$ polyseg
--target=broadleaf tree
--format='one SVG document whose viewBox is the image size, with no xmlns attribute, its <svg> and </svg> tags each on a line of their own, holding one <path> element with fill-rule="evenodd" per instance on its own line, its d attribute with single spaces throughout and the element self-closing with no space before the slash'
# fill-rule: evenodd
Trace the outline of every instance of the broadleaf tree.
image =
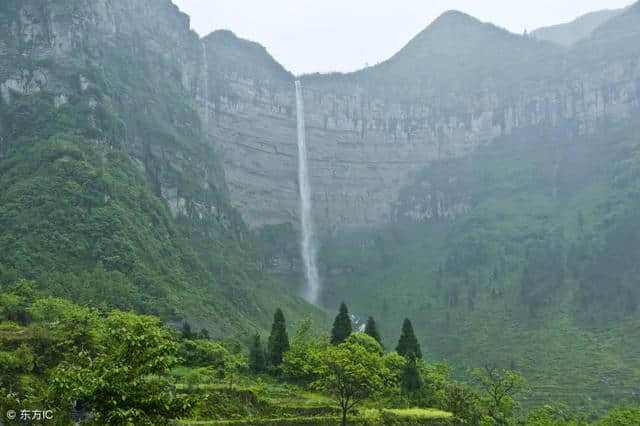
<svg viewBox="0 0 640 426">
<path fill-rule="evenodd" d="M 388 371 L 385 367 L 381 356 L 375 352 L 371 352 L 358 343 L 346 342 L 336 346 L 330 345 L 320 354 L 316 368 L 316 375 L 317 379 L 314 383 L 315 387 L 334 396 L 341 408 L 342 414 L 342 425 L 347 425 L 347 413 L 355 406 L 383 391 L 384 385 L 387 381 Z"/>
<path fill-rule="evenodd" d="M 69 412 L 79 402 L 84 410 L 92 413 L 94 420 L 101 424 L 166 424 L 188 412 L 191 405 L 189 398 L 178 394 L 169 373 L 179 362 L 177 355 L 178 346 L 168 329 L 161 327 L 157 318 L 115 311 L 105 319 L 100 342 L 94 351 L 83 350 L 73 360 L 63 361 L 53 370 L 49 386 L 48 400 L 49 406 L 65 407 Z"/>
</svg>

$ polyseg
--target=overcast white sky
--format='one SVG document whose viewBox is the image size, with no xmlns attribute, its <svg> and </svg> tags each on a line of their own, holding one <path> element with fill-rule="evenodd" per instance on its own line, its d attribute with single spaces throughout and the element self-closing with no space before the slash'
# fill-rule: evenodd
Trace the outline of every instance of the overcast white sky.
<svg viewBox="0 0 640 426">
<path fill-rule="evenodd" d="M 190 15 L 192 28 L 203 36 L 216 29 L 229 29 L 241 37 L 256 41 L 265 46 L 274 57 L 289 70 L 297 74 L 315 72 L 338 71 L 350 71 L 385 60 L 396 52 L 444 11 L 452 9 L 463 11 L 484 21 L 488 21 L 517 33 L 541 27 L 570 21 L 582 14 L 595 10 L 620 8 L 631 4 L 634 0 L 173 0 L 180 9 Z"/>
</svg>

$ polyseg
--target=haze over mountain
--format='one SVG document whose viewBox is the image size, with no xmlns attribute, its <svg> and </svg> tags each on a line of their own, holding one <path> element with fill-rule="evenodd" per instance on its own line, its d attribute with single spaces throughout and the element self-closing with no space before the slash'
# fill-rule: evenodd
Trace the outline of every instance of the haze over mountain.
<svg viewBox="0 0 640 426">
<path fill-rule="evenodd" d="M 594 12 L 579 17 L 570 23 L 560 24 L 548 27 L 539 28 L 530 33 L 531 36 L 538 39 L 550 41 L 559 45 L 567 47 L 581 40 L 586 38 L 597 28 L 612 18 L 623 12 L 621 8 L 616 10 L 606 10 Z"/>
<path fill-rule="evenodd" d="M 586 32 L 583 20 L 569 47 L 515 34 L 457 11 L 446 12 L 388 60 L 356 72 L 302 75 L 314 221 L 320 231 L 320 271 L 324 285 L 318 310 L 298 297 L 304 284 L 298 247 L 299 208 L 294 77 L 259 44 L 220 30 L 200 39 L 190 28 L 189 18 L 168 0 L 5 0 L 0 6 L 0 281 L 5 287 L 21 278 L 32 280 L 44 294 L 158 315 L 172 323 L 190 322 L 216 336 L 248 336 L 267 328 L 274 309 L 281 306 L 294 321 L 310 314 L 321 325 L 327 321 L 322 311 L 344 301 L 360 316 L 376 315 L 383 338 L 389 342 L 404 318 L 411 317 L 427 360 L 449 359 L 461 377 L 467 367 L 490 364 L 524 371 L 534 386 L 533 405 L 556 399 L 600 409 L 640 392 L 640 272 L 636 254 L 640 248 L 640 121 L 640 1 Z"/>
<path fill-rule="evenodd" d="M 490 22 L 517 34 L 522 34 L 525 29 L 533 29 L 571 21 L 579 16 L 595 10 L 610 9 L 620 9 L 631 4 L 633 0 L 577 0 L 549 1 L 521 0 L 516 2 L 505 0 L 434 0 L 427 2 L 419 0 L 401 0 L 397 2 L 371 2 L 364 0 L 352 0 L 346 3 L 336 0 L 295 2 L 291 0 L 276 0 L 266 3 L 256 0 L 240 0 L 224 3 L 214 3 L 204 0 L 176 0 L 175 4 L 191 16 L 191 26 L 202 36 L 218 29 L 230 29 L 240 37 L 260 42 L 289 70 L 297 75 L 316 72 L 351 72 L 386 60 L 403 47 L 408 40 L 421 31 L 440 15 L 449 9 L 460 10 L 485 22 Z"/>
<path fill-rule="evenodd" d="M 484 23 L 462 12 L 450 11 L 442 15 L 416 36 L 402 49 L 391 58 L 377 65 L 349 75 L 358 80 L 373 80 L 372 86 L 378 86 L 382 78 L 387 86 L 411 85 L 410 91 L 415 93 L 417 86 L 425 89 L 429 87 L 441 90 L 453 88 L 474 87 L 486 84 L 505 85 L 514 80 L 522 81 L 528 79 L 531 75 L 539 79 L 554 69 L 545 69 L 545 64 L 553 61 L 554 55 L 559 53 L 555 47 L 547 43 L 529 39 L 511 33 L 490 23 Z"/>
</svg>

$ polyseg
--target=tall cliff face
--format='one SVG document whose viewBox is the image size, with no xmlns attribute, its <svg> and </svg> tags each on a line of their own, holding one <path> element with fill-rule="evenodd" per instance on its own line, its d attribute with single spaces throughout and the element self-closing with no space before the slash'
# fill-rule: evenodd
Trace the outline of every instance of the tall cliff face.
<svg viewBox="0 0 640 426">
<path fill-rule="evenodd" d="M 425 183 L 420 194 L 408 192 L 420 171 L 440 160 L 465 156 L 479 147 L 522 127 L 571 124 L 577 133 L 592 133 L 603 119 L 624 119 L 637 105 L 638 56 L 633 54 L 608 60 L 610 52 L 603 47 L 586 61 L 574 53 L 585 46 L 565 52 L 546 43 L 517 36 L 457 12 L 450 12 L 443 15 L 391 59 L 375 67 L 344 75 L 312 75 L 303 77 L 307 117 L 315 218 L 321 228 L 333 232 L 397 221 L 455 216 L 470 209 L 472 201 L 468 195 L 457 197 L 432 183 Z M 167 78 L 177 82 L 196 100 L 210 148 L 219 153 L 224 171 L 199 153 L 180 153 L 173 146 L 131 137 L 128 149 L 176 215 L 198 210 L 202 215 L 217 209 L 174 178 L 189 171 L 202 190 L 214 187 L 223 192 L 225 180 L 231 201 L 251 227 L 297 221 L 296 147 L 293 78 L 261 46 L 237 38 L 229 32 L 219 31 L 200 41 L 189 29 L 189 19 L 168 2 L 76 2 L 9 2 L 4 4 L 3 38 L 0 71 L 0 91 L 5 102 L 10 102 L 11 92 L 30 93 L 46 88 L 55 90 L 61 103 L 78 84 L 85 89 L 91 85 L 90 76 L 81 76 L 79 83 L 66 81 L 64 71 L 50 69 L 45 62 L 54 58 L 58 64 L 85 55 L 99 61 L 116 50 L 132 58 L 131 67 L 142 57 L 151 88 Z M 19 60 L 31 63 L 29 69 L 12 66 Z M 597 45 L 598 37 L 582 45 Z M 0 151 L 7 152 L 5 140 Z"/>
<path fill-rule="evenodd" d="M 205 115 L 206 132 L 223 160 L 226 181 L 232 202 L 241 212 L 245 220 L 253 227 L 269 224 L 297 222 L 297 166 L 296 159 L 294 78 L 270 57 L 264 48 L 258 44 L 238 39 L 235 35 L 227 31 L 218 31 L 203 39 L 208 63 L 207 102 L 201 113 Z"/>
<path fill-rule="evenodd" d="M 253 198 L 254 189 L 236 177 L 242 169 L 234 167 L 234 158 L 227 146 L 229 142 L 234 149 L 242 149 L 243 133 L 251 131 L 252 123 L 261 123 L 253 118 L 243 123 L 241 101 L 255 103 L 260 90 L 273 90 L 271 84 L 288 82 L 276 91 L 286 96 L 282 104 L 288 112 L 285 135 L 272 135 L 280 143 L 294 143 L 289 134 L 292 101 L 287 91 L 294 78 L 270 58 L 264 61 L 265 49 L 255 44 L 238 41 L 231 33 L 219 32 L 201 41 L 189 27 L 189 18 L 169 1 L 55 1 L 11 1 L 4 2 L 0 7 L 2 37 L 0 41 L 0 94 L 5 104 L 11 104 L 12 97 L 43 92 L 54 92 L 57 104 L 64 104 L 78 90 L 89 93 L 97 80 L 82 68 L 85 62 L 101 63 L 111 61 L 119 64 L 118 75 L 124 82 L 143 83 L 145 87 L 130 87 L 138 92 L 154 93 L 169 80 L 175 90 L 183 90 L 195 100 L 209 144 L 199 152 L 172 143 L 171 138 L 161 128 L 152 139 L 142 128 L 146 126 L 138 120 L 128 128 L 127 149 L 138 166 L 148 177 L 156 193 L 165 199 L 174 216 L 185 215 L 197 210 L 199 215 L 213 214 L 227 220 L 209 195 L 201 195 L 213 187 L 216 192 L 227 192 L 220 161 L 213 159 L 215 148 L 223 153 L 234 201 L 250 224 L 294 222 L 296 213 L 293 192 L 283 202 L 266 194 Z M 134 96 L 123 93 L 116 100 L 126 116 L 148 108 Z M 162 119 L 180 126 L 192 123 L 197 117 L 186 117 L 165 108 Z M 296 183 L 289 174 L 296 166 L 290 163 L 284 168 L 286 179 L 282 185 L 292 192 Z M 8 156 L 9 136 L 1 135 L 0 156 Z M 277 175 L 272 182 L 258 183 L 268 192 L 277 180 Z M 268 98 L 263 107 L 269 111 L 274 100 Z M 278 167 L 268 167 L 269 173 L 277 173 Z M 250 87 L 265 81 L 265 88 Z M 269 132 L 257 129 L 259 134 L 269 137 Z M 225 116 L 232 121 L 225 125 Z M 276 204 L 270 210 L 268 203 Z"/>
<path fill-rule="evenodd" d="M 46 92 L 55 93 L 57 105 L 64 105 L 77 91 L 84 92 L 88 98 L 106 72 L 108 77 L 115 76 L 125 84 L 134 85 L 136 94 L 145 92 L 150 98 L 170 82 L 174 97 L 181 96 L 180 89 L 198 100 L 203 92 L 204 67 L 201 43 L 196 34 L 190 30 L 188 17 L 169 1 L 59 1 L 10 1 L 0 6 L 0 28 L 3 35 L 0 41 L 0 92 L 5 103 L 10 105 L 14 96 Z M 211 155 L 206 156 L 201 153 L 210 149 L 202 145 L 195 149 L 186 146 L 178 147 L 171 143 L 165 129 L 155 129 L 157 134 L 150 136 L 139 118 L 128 127 L 127 149 L 139 167 L 151 180 L 155 191 L 166 199 L 173 214 L 188 214 L 187 210 L 197 209 L 200 215 L 216 212 L 217 207 L 194 193 L 208 192 L 211 188 L 224 193 L 221 169 Z M 153 114 L 152 109 L 132 92 L 120 92 L 114 98 L 115 106 L 126 116 Z M 161 105 L 159 118 L 184 129 L 199 119 L 169 105 Z M 200 189 L 187 189 L 189 180 Z M 197 135 L 183 135 L 195 140 Z"/>
<path fill-rule="evenodd" d="M 34 73 L 40 75 L 48 71 L 43 63 L 39 70 L 36 62 L 45 60 L 58 60 L 62 64 L 81 59 L 83 55 L 98 59 L 110 48 L 123 48 L 130 51 L 137 51 L 147 56 L 159 65 L 164 61 L 173 65 L 181 64 L 180 74 L 186 86 L 190 86 L 194 79 L 193 62 L 199 60 L 197 35 L 190 31 L 188 15 L 183 14 L 170 2 L 137 1 L 133 2 L 99 0 L 95 1 L 74 0 L 66 1 L 22 1 L 8 0 L 1 5 L 2 19 L 2 93 L 6 102 L 10 94 L 10 89 L 23 93 L 43 88 L 42 83 L 47 82 L 54 88 L 56 83 L 63 87 L 62 82 L 51 79 L 41 79 L 29 80 L 28 76 L 21 74 L 20 61 L 30 60 L 36 63 Z M 157 80 L 177 70 L 166 67 L 158 67 L 157 73 L 148 77 Z M 163 27 L 172 31 L 162 31 Z"/>
<path fill-rule="evenodd" d="M 206 77 L 219 67 L 215 60 L 210 64 L 204 44 L 189 27 L 189 19 L 168 0 L 7 0 L 0 3 L 0 180 L 2 184 L 0 218 L 3 230 L 0 240 L 0 280 L 23 278 L 32 279 L 49 292 L 83 301 L 92 300 L 98 288 L 118 300 L 102 300 L 106 305 L 161 313 L 165 318 L 180 320 L 186 317 L 213 333 L 226 335 L 255 329 L 267 324 L 276 304 L 286 306 L 293 315 L 311 312 L 311 307 L 285 291 L 263 271 L 255 241 L 250 238 L 239 214 L 229 203 L 224 174 L 214 141 L 204 132 L 209 105 L 204 94 L 215 90 Z"/>
<path fill-rule="evenodd" d="M 568 53 L 547 43 L 514 35 L 454 11 L 442 16 L 389 61 L 352 74 L 303 76 L 315 219 L 324 230 L 337 231 L 398 221 L 456 216 L 472 207 L 469 195 L 457 197 L 432 183 L 425 183 L 419 193 L 407 192 L 418 172 L 441 160 L 466 156 L 479 147 L 518 130 L 534 126 L 571 127 L 573 134 L 591 134 L 605 121 L 628 118 L 639 105 L 639 49 L 611 60 L 612 50 L 601 47 L 589 53 L 587 60 L 576 51 L 602 45 L 602 38 L 594 37 Z M 232 200 L 250 226 L 296 221 L 297 213 L 295 120 L 292 76 L 282 72 L 265 52 L 255 52 L 265 66 L 230 67 L 213 78 L 215 87 L 225 87 L 222 92 L 210 93 L 212 119 L 208 130 L 220 148 Z M 228 44 L 240 51 L 246 42 L 228 36 Z M 628 38 L 638 40 L 638 31 L 630 24 Z M 207 42 L 212 51 L 219 50 L 215 40 Z"/>
</svg>

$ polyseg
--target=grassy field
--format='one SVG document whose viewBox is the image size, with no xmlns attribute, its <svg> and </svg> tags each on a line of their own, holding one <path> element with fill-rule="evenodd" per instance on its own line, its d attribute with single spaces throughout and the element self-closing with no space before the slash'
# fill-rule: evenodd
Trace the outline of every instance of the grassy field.
<svg viewBox="0 0 640 426">
<path fill-rule="evenodd" d="M 341 422 L 340 410 L 334 400 L 324 395 L 308 391 L 291 384 L 283 383 L 267 377 L 257 379 L 241 378 L 238 385 L 232 387 L 224 383 L 218 383 L 188 387 L 185 383 L 180 386 L 181 391 L 205 396 L 205 402 L 196 409 L 197 415 L 192 419 L 182 419 L 180 424 L 186 425 L 335 425 Z M 349 415 L 349 425 L 423 425 L 452 424 L 452 414 L 441 410 L 413 408 L 409 409 L 387 409 L 376 407 L 375 401 L 369 401 Z"/>
</svg>

